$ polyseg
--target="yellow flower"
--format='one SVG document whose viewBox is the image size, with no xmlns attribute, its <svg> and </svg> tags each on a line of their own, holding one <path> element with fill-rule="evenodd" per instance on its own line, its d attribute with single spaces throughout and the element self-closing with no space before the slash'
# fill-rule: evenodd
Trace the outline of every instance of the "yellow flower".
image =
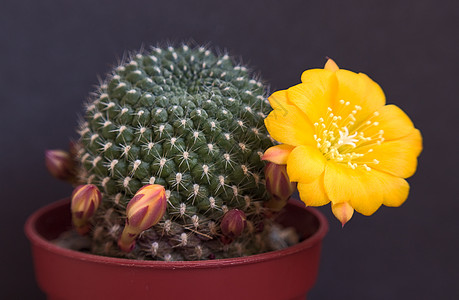
<svg viewBox="0 0 459 300">
<path fill-rule="evenodd" d="M 354 210 L 365 215 L 371 215 L 383 204 L 387 206 L 400 206 L 408 197 L 409 185 L 405 179 L 413 175 L 417 166 L 417 158 L 422 149 L 422 137 L 409 118 L 401 109 L 394 105 L 386 105 L 385 96 L 380 86 L 364 74 L 341 69 L 331 60 L 328 60 L 324 68 L 307 70 L 301 76 L 301 83 L 288 89 L 275 92 L 268 98 L 273 110 L 264 121 L 271 137 L 283 144 L 269 148 L 265 153 L 264 159 L 280 164 L 285 164 L 291 181 L 297 182 L 301 200 L 310 206 L 321 206 L 331 202 L 334 215 L 344 224 L 351 218 Z"/>
</svg>

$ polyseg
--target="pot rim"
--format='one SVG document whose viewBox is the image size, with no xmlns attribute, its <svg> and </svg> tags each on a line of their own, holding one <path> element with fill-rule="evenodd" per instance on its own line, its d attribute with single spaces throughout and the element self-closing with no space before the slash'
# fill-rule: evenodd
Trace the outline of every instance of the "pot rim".
<svg viewBox="0 0 459 300">
<path fill-rule="evenodd" d="M 194 261 L 174 261 L 168 262 L 164 261 L 142 260 L 119 258 L 105 256 L 86 253 L 81 252 L 60 247 L 43 238 L 38 232 L 35 227 L 37 220 L 47 212 L 68 204 L 70 201 L 69 198 L 57 201 L 40 208 L 28 217 L 24 226 L 25 233 L 28 238 L 34 245 L 61 256 L 86 262 L 91 262 L 103 264 L 132 267 L 164 269 L 206 268 L 219 267 L 217 268 L 228 267 L 243 264 L 252 264 L 272 260 L 286 256 L 292 255 L 305 249 L 310 248 L 321 242 L 328 231 L 328 222 L 324 215 L 317 209 L 310 207 L 305 207 L 303 203 L 297 200 L 294 201 L 290 200 L 289 204 L 306 210 L 318 220 L 318 229 L 309 237 L 303 241 L 297 244 L 281 250 L 277 250 L 243 257 Z"/>
</svg>

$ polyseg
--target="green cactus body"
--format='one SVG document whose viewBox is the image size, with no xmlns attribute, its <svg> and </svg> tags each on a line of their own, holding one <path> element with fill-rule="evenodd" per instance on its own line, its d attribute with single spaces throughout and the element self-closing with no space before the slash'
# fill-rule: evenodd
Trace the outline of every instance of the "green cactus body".
<svg viewBox="0 0 459 300">
<path fill-rule="evenodd" d="M 250 77 L 247 68 L 235 65 L 228 55 L 217 56 L 204 47 L 192 48 L 185 45 L 177 48 L 154 48 L 150 53 L 133 55 L 128 62 L 116 68 L 86 107 L 85 120 L 79 127 L 81 146 L 78 155 L 80 163 L 79 180 L 83 183 L 91 183 L 98 186 L 103 195 L 103 201 L 93 221 L 93 252 L 105 255 L 166 260 L 191 260 L 240 256 L 266 251 L 263 239 L 266 226 L 263 216 L 263 203 L 268 197 L 264 186 L 262 152 L 274 144 L 264 128 L 263 119 L 272 110 L 265 98 L 264 86 L 258 81 Z M 116 242 L 124 225 L 126 205 L 141 186 L 155 183 L 165 186 L 168 203 L 167 211 L 161 222 L 141 234 L 133 251 L 127 255 L 118 249 Z M 219 225 L 225 212 L 235 208 L 244 211 L 247 217 L 247 227 L 241 236 L 230 243 L 223 242 Z"/>
</svg>

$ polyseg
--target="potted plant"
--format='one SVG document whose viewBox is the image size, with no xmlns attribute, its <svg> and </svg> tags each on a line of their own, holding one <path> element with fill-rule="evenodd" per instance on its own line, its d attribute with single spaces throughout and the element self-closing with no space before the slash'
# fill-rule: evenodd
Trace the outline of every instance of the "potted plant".
<svg viewBox="0 0 459 300">
<path fill-rule="evenodd" d="M 197 299 L 304 299 L 316 278 L 321 242 L 328 225 L 321 214 L 294 201 L 288 201 L 297 186 L 302 201 L 308 206 L 331 204 L 334 215 L 345 225 L 355 210 L 369 216 L 382 205 L 400 206 L 407 197 L 409 187 L 404 179 L 413 174 L 422 145 L 421 135 L 408 118 L 397 106 L 385 105 L 384 95 L 379 86 L 365 75 L 340 69 L 329 59 L 324 68 L 304 71 L 300 84 L 273 94 L 266 100 L 266 87 L 242 65 L 238 65 L 226 54 L 216 55 L 206 48 L 184 45 L 180 47 L 154 48 L 149 53 L 136 53 L 113 70 L 87 103 L 84 119 L 79 126 L 80 140 L 72 144 L 70 151 L 52 150 L 46 152 L 47 167 L 52 174 L 76 185 L 70 201 L 58 202 L 34 214 L 26 223 L 26 232 L 32 244 L 38 282 L 50 299 L 120 299 L 124 298 Z M 56 245 L 70 229 L 83 237 L 70 239 L 79 251 Z"/>
</svg>

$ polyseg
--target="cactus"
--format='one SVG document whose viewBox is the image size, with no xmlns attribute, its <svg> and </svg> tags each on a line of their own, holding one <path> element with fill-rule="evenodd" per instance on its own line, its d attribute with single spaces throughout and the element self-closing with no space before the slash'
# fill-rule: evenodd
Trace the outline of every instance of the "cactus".
<svg viewBox="0 0 459 300">
<path fill-rule="evenodd" d="M 92 220 L 92 253 L 106 255 L 142 259 L 173 260 L 192 260 L 241 256 L 270 250 L 266 239 L 269 225 L 264 216 L 264 203 L 269 198 L 264 183 L 262 156 L 265 150 L 274 144 L 262 122 L 271 109 L 265 97 L 265 87 L 259 80 L 252 78 L 247 68 L 234 62 L 227 54 L 217 55 L 205 48 L 184 45 L 180 47 L 154 48 L 148 53 L 136 53 L 116 68 L 100 86 L 87 104 L 84 119 L 79 126 L 80 142 L 77 158 L 80 166 L 77 175 L 79 183 L 96 185 L 102 193 L 102 201 Z M 127 254 L 116 245 L 125 224 L 127 205 L 137 191 L 146 184 L 160 184 L 166 189 L 167 209 L 159 223 L 141 233 L 133 250 Z M 246 216 L 244 231 L 237 237 L 226 237 L 219 226 L 225 213 L 236 209 Z"/>
</svg>

